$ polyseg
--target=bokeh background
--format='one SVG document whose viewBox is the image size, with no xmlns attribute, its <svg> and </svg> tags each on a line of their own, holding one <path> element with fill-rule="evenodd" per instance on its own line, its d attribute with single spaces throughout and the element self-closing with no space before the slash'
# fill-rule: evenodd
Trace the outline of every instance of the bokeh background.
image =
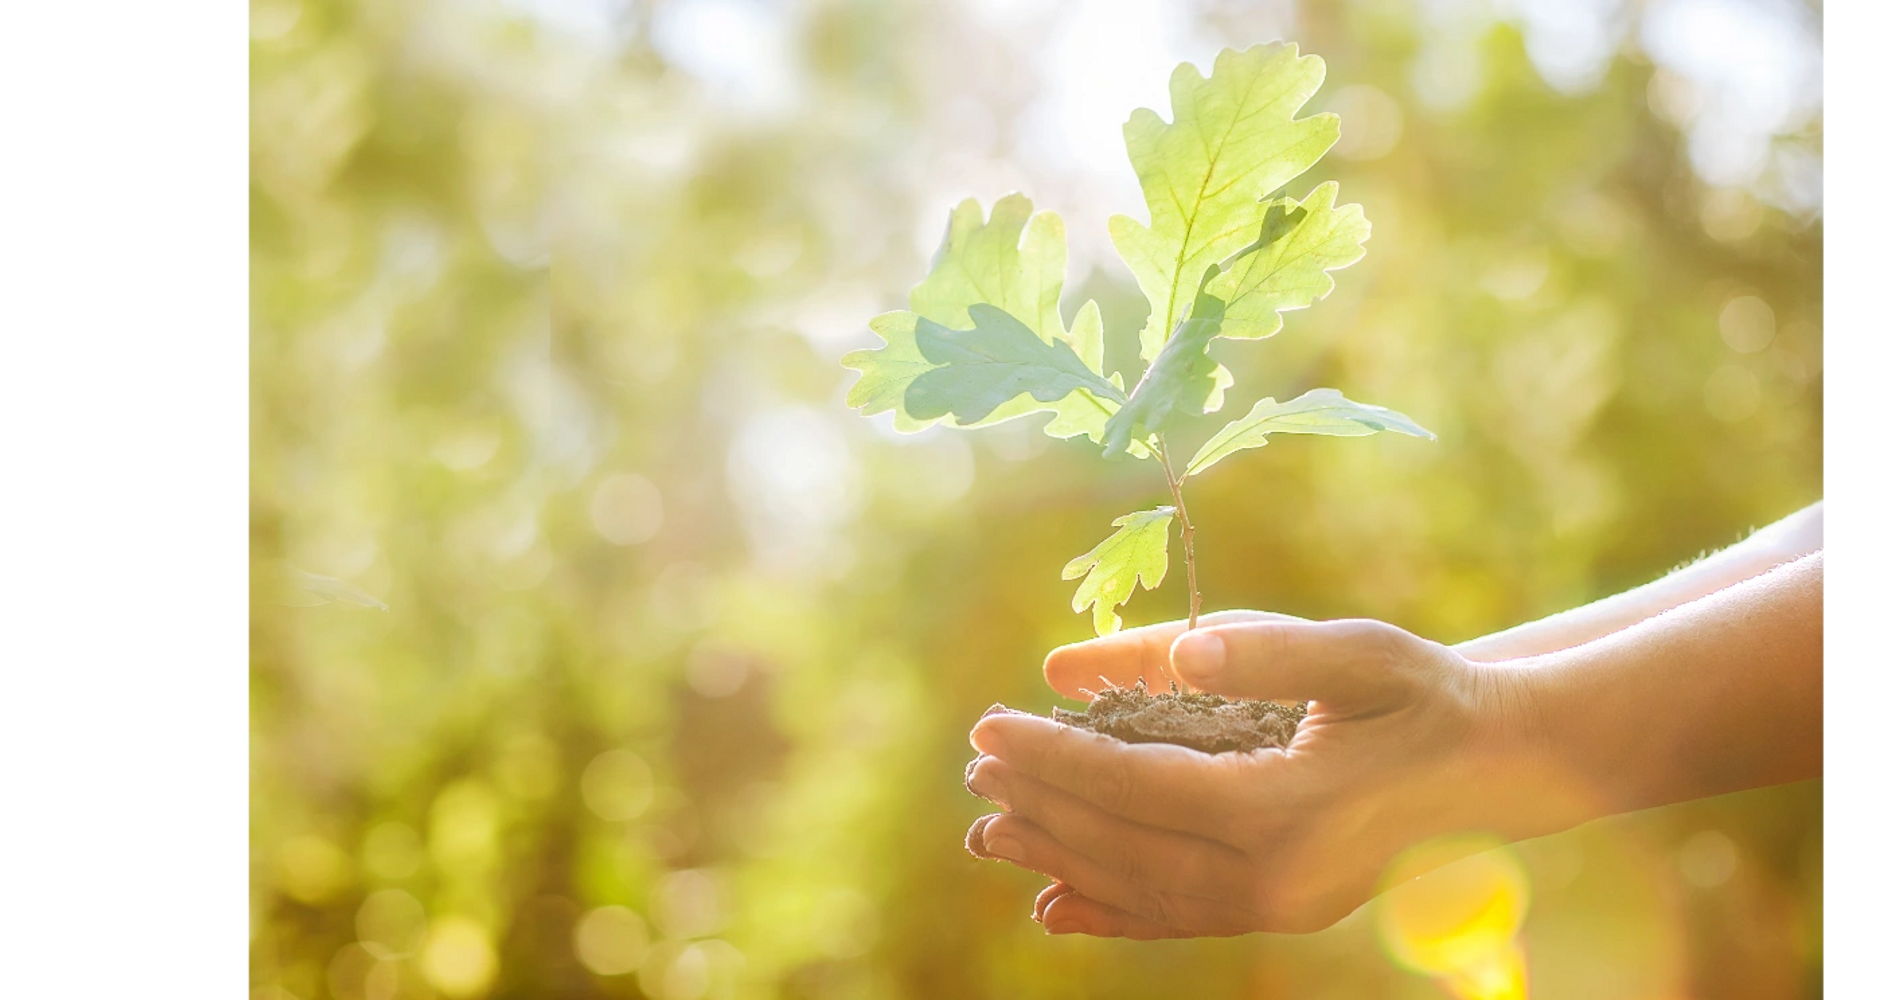
<svg viewBox="0 0 1897 1000">
<path fill-rule="evenodd" d="M 1045 711 L 1041 655 L 1089 633 L 1057 571 L 1123 512 L 1164 497 L 1153 471 L 1014 425 L 904 436 L 844 408 L 843 352 L 873 343 L 865 319 L 905 303 L 956 200 L 1022 190 L 1069 221 L 1069 310 L 1100 299 L 1114 365 L 1129 367 L 1145 305 L 1105 239 L 1109 212 L 1144 212 L 1117 130 L 1134 105 L 1161 108 L 1172 65 L 1283 37 L 1328 60 L 1329 80 L 1312 105 L 1343 114 L 1343 142 L 1291 191 L 1335 177 L 1374 223 L 1368 257 L 1273 340 L 1217 348 L 1239 381 L 1226 412 L 1180 434 L 1194 439 L 1260 398 L 1327 384 L 1412 414 L 1441 438 L 1290 439 L 1230 461 L 1194 485 L 1207 604 L 1382 619 L 1457 642 L 1636 584 L 1818 498 L 1821 478 L 1821 8 L 1789 0 L 1147 2 L 752 0 L 254 0 L 252 7 L 252 980 L 259 1000 L 517 997 L 1441 997 L 1449 986 L 1404 968 L 1368 908 L 1316 936 L 1148 944 L 1047 937 L 1027 917 L 1035 880 L 963 853 L 962 831 L 983 808 L 960 787 L 968 726 L 993 701 Z M 1821 788 L 1809 782 L 1615 818 L 1504 851 L 1527 911 L 1519 939 L 1534 998 L 1790 997 L 1820 995 Z M 1127 606 L 1129 625 L 1182 615 L 1176 579 Z"/>
</svg>

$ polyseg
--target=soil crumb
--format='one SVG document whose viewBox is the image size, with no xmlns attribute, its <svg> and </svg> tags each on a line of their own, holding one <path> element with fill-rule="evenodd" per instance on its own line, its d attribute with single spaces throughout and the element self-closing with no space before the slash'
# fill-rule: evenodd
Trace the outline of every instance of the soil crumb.
<svg viewBox="0 0 1897 1000">
<path fill-rule="evenodd" d="M 1287 747 L 1306 711 L 1305 705 L 1289 706 L 1270 701 L 1229 699 L 1210 693 L 1172 691 L 1149 695 L 1142 679 L 1131 688 L 1111 688 L 1096 695 L 1084 712 L 1055 708 L 1051 714 L 1054 721 L 1110 736 L 1128 743 L 1171 743 L 1211 754 Z"/>
</svg>

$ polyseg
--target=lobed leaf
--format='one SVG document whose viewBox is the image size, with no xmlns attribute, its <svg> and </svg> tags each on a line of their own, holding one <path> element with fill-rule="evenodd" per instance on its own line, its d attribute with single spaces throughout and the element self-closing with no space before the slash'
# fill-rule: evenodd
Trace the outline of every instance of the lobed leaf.
<svg viewBox="0 0 1897 1000">
<path fill-rule="evenodd" d="M 1231 373 L 1207 354 L 1211 340 L 1219 334 L 1225 303 L 1201 292 L 1191 316 L 1170 337 L 1126 403 L 1107 422 L 1102 444 L 1109 457 L 1165 432 L 1179 417 L 1214 412 L 1222 405 L 1224 390 L 1233 383 Z"/>
<path fill-rule="evenodd" d="M 1320 387 L 1282 404 L 1268 397 L 1259 401 L 1246 415 L 1227 424 L 1201 447 L 1188 464 L 1184 475 L 1196 475 L 1237 451 L 1265 446 L 1271 433 L 1296 433 L 1341 436 L 1365 436 L 1386 430 L 1434 440 L 1435 435 L 1402 413 L 1383 407 L 1351 401 L 1334 389 Z"/>
<path fill-rule="evenodd" d="M 1092 606 L 1095 634 L 1104 636 L 1118 630 L 1122 622 L 1115 609 L 1131 598 L 1137 584 L 1149 590 L 1161 585 L 1168 567 L 1168 544 L 1174 507 L 1165 506 L 1122 516 L 1111 523 L 1117 530 L 1088 552 L 1070 561 L 1062 570 L 1062 580 L 1072 580 L 1085 575 L 1074 596 L 1072 607 L 1077 614 Z"/>
<path fill-rule="evenodd" d="M 866 416 L 894 410 L 896 430 L 909 433 L 924 429 L 936 421 L 916 419 L 903 408 L 905 393 L 915 378 L 936 366 L 921 354 L 915 338 L 915 329 L 920 317 L 908 310 L 880 314 L 869 321 L 869 328 L 886 342 L 884 347 L 850 352 L 841 359 L 844 366 L 859 371 L 861 375 L 846 394 L 846 405 L 859 409 Z"/>
<path fill-rule="evenodd" d="M 992 305 L 975 303 L 966 310 L 975 326 L 967 330 L 953 330 L 925 318 L 916 322 L 915 341 L 923 358 L 937 366 L 914 377 L 904 394 L 903 409 L 918 420 L 933 420 L 952 413 L 958 425 L 973 425 L 1024 393 L 1041 402 L 1056 402 L 1079 390 L 1118 403 L 1126 399 L 1117 387 L 1090 368 L 1065 340 L 1043 341 L 1021 321 Z"/>
<path fill-rule="evenodd" d="M 1312 190 L 1302 203 L 1285 198 L 1269 203 L 1258 239 L 1241 251 L 1230 267 L 1207 282 L 1207 292 L 1227 302 L 1220 336 L 1235 338 L 1264 338 L 1278 332 L 1283 326 L 1282 312 L 1304 308 L 1331 293 L 1336 283 L 1328 272 L 1346 267 L 1363 258 L 1371 229 L 1360 205 L 1335 206 L 1338 184 L 1329 181 Z"/>
<path fill-rule="evenodd" d="M 1094 376 L 1102 375 L 1103 332 L 1097 305 L 1090 300 L 1082 306 L 1070 331 L 1062 327 L 1058 309 L 1066 262 L 1065 226 L 1054 212 L 1034 213 L 1028 198 L 1015 193 L 999 200 L 985 222 L 979 202 L 971 198 L 956 206 L 928 275 L 910 292 L 910 311 L 882 314 L 869 322 L 886 346 L 849 353 L 842 364 L 861 373 L 845 400 L 868 415 L 894 410 L 896 429 L 911 433 L 943 420 L 947 411 L 926 418 L 904 408 L 908 390 L 917 378 L 941 366 L 924 355 L 916 340 L 917 323 L 927 321 L 957 330 L 972 326 L 970 307 L 984 304 L 1002 309 L 1047 344 L 1066 343 Z M 1045 433 L 1062 438 L 1085 435 L 1098 442 L 1125 392 L 1116 378 L 1103 380 L 1112 393 L 1077 390 L 1051 400 L 1025 392 L 989 410 L 986 416 L 976 421 L 950 420 L 956 426 L 984 426 L 1038 412 L 1053 412 Z"/>
<path fill-rule="evenodd" d="M 965 198 L 951 213 L 947 230 L 926 277 L 910 291 L 910 307 L 917 315 L 952 328 L 966 328 L 971 321 L 967 308 L 978 303 L 990 304 L 1021 320 L 1042 339 L 1051 341 L 1065 334 L 1058 312 L 1067 259 L 1065 227 L 1056 212 L 1033 213 L 1032 201 L 1016 192 L 998 200 L 984 223 L 980 201 Z"/>
<path fill-rule="evenodd" d="M 1134 273 L 1152 308 L 1141 338 L 1141 358 L 1152 361 L 1193 300 L 1199 278 L 1209 268 L 1241 251 L 1258 233 L 1258 202 L 1314 165 L 1339 137 L 1339 121 L 1333 113 L 1293 118 L 1324 81 L 1325 65 L 1317 56 L 1299 56 L 1295 44 L 1276 44 L 1220 52 L 1207 79 L 1188 63 L 1179 65 L 1171 80 L 1172 123 L 1147 108 L 1135 110 L 1122 131 L 1147 203 L 1150 221 L 1146 226 L 1126 216 L 1113 216 L 1108 225 L 1117 250 Z"/>
</svg>

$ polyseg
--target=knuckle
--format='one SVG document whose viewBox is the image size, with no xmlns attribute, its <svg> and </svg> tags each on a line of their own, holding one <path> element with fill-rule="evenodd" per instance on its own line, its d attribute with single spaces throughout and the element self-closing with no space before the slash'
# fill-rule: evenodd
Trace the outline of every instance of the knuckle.
<svg viewBox="0 0 1897 1000">
<path fill-rule="evenodd" d="M 1113 865 L 1119 875 L 1132 884 L 1144 886 L 1152 883 L 1155 871 L 1143 852 L 1123 844 L 1116 844 L 1111 850 Z"/>
<path fill-rule="evenodd" d="M 1258 648 L 1264 662 L 1268 664 L 1283 664 L 1292 653 L 1290 630 L 1280 624 L 1272 623 L 1259 628 L 1257 635 L 1258 641 Z"/>
<path fill-rule="evenodd" d="M 1388 661 L 1399 659 L 1408 651 L 1412 638 L 1409 633 L 1398 627 L 1381 621 L 1366 619 L 1357 619 L 1350 622 L 1349 634 L 1351 638 L 1363 644 L 1366 649 L 1381 659 Z"/>
<path fill-rule="evenodd" d="M 1191 924 L 1178 898 L 1167 893 L 1148 891 L 1141 895 L 1141 904 L 1145 909 L 1148 917 L 1166 925 L 1183 930 L 1192 930 Z"/>
<path fill-rule="evenodd" d="M 1120 848 L 1114 852 L 1114 870 L 1121 878 L 1140 886 L 1150 883 L 1151 867 L 1138 851 Z"/>
</svg>

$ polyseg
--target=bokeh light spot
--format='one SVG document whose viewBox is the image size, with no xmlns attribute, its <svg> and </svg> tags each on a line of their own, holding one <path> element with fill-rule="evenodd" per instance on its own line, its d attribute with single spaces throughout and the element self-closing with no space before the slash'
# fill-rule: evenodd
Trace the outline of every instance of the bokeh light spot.
<svg viewBox="0 0 1897 1000">
<path fill-rule="evenodd" d="M 1704 97 L 1689 78 L 1663 68 L 1655 71 L 1649 79 L 1646 94 L 1650 110 L 1658 117 L 1676 126 L 1688 126 L 1704 104 Z"/>
<path fill-rule="evenodd" d="M 620 749 L 605 752 L 595 757 L 582 774 L 581 783 L 582 796 L 588 807 L 602 819 L 615 822 L 631 820 L 644 813 L 653 800 L 653 773 L 644 760 L 630 750 Z"/>
<path fill-rule="evenodd" d="M 1331 152 L 1345 159 L 1363 161 L 1376 160 L 1386 155 L 1398 144 L 1403 132 L 1403 115 L 1401 107 L 1385 92 L 1369 84 L 1355 84 L 1340 89 L 1329 108 L 1344 120 L 1339 139 Z"/>
<path fill-rule="evenodd" d="M 1533 247 L 1520 252 L 1507 255 L 1493 264 L 1481 280 L 1481 287 L 1497 298 L 1506 301 L 1519 301 L 1527 299 L 1542 288 L 1549 275 L 1550 264 L 1546 248 Z"/>
<path fill-rule="evenodd" d="M 484 784 L 471 780 L 465 780 L 450 785 L 438 795 L 430 811 L 429 853 L 442 871 L 455 872 L 486 869 L 498 858 L 498 807 L 493 794 Z"/>
<path fill-rule="evenodd" d="M 716 931 L 723 921 L 721 894 L 717 881 L 706 870 L 686 869 L 669 874 L 659 881 L 654 891 L 653 914 L 655 924 L 668 938 L 688 938 L 706 935 Z"/>
<path fill-rule="evenodd" d="M 1701 223 L 1707 234 L 1722 242 L 1731 243 L 1743 240 L 1757 232 L 1763 222 L 1764 212 L 1763 205 L 1746 190 L 1737 188 L 1722 188 L 1709 193 L 1702 203 L 1700 213 Z"/>
<path fill-rule="evenodd" d="M 681 632 L 705 628 L 717 619 L 717 581 L 712 571 L 701 564 L 690 560 L 682 560 L 664 567 L 653 581 L 648 594 L 650 612 L 656 625 Z"/>
<path fill-rule="evenodd" d="M 497 968 L 496 958 L 486 928 L 466 916 L 452 915 L 437 921 L 431 929 L 421 956 L 422 971 L 430 984 L 449 997 L 466 998 L 481 995 L 489 988 Z"/>
<path fill-rule="evenodd" d="M 309 904 L 319 904 L 330 900 L 349 884 L 351 877 L 351 858 L 326 839 L 313 834 L 304 834 L 285 841 L 279 849 L 277 858 L 280 884 L 292 897 Z"/>
<path fill-rule="evenodd" d="M 1740 295 L 1729 300 L 1722 310 L 1719 319 L 1719 327 L 1722 339 L 1730 349 L 1740 353 L 1756 353 L 1764 350 L 1772 343 L 1777 330 L 1775 313 L 1767 303 L 1754 295 Z"/>
<path fill-rule="evenodd" d="M 300 21 L 303 13 L 302 5 L 294 0 L 254 0 L 250 7 L 250 35 L 253 40 L 268 41 L 282 38 L 290 34 Z"/>
<path fill-rule="evenodd" d="M 680 942 L 668 942 L 652 949 L 639 971 L 639 986 L 644 993 L 659 1000 L 695 1000 L 706 995 L 711 985 L 710 955 L 699 945 Z"/>
<path fill-rule="evenodd" d="M 574 931 L 574 953 L 590 971 L 603 976 L 617 976 L 637 971 L 646 955 L 648 947 L 648 932 L 645 924 L 638 914 L 623 906 L 603 906 L 588 912 L 576 925 Z"/>
<path fill-rule="evenodd" d="M 662 497 L 657 487 L 646 477 L 633 473 L 624 473 L 608 477 L 595 489 L 590 506 L 591 519 L 595 528 L 603 538 L 617 545 L 628 546 L 646 542 L 656 535 L 664 521 Z"/>
<path fill-rule="evenodd" d="M 421 903 L 410 894 L 398 889 L 386 889 L 370 894 L 358 910 L 356 921 L 357 934 L 361 944 L 380 960 L 404 957 L 416 951 L 421 945 L 426 929 L 426 913 Z"/>
<path fill-rule="evenodd" d="M 1703 889 L 1716 888 L 1730 880 L 1738 867 L 1738 852 L 1732 840 L 1717 830 L 1703 830 L 1689 837 L 1678 850 L 1677 859 L 1682 877 L 1690 884 Z"/>
<path fill-rule="evenodd" d="M 342 947 L 333 957 L 326 970 L 326 979 L 330 996 L 336 1000 L 395 1000 L 400 988 L 400 976 L 397 964 L 383 959 L 361 945 L 353 944 Z"/>
<path fill-rule="evenodd" d="M 715 640 L 704 640 L 695 645 L 687 657 L 686 678 L 688 685 L 699 695 L 710 698 L 727 697 L 741 689 L 750 673 L 748 657 L 740 650 Z"/>
<path fill-rule="evenodd" d="M 1812 374 L 1804 359 L 1799 353 L 1780 347 L 1774 347 L 1767 356 L 1774 368 L 1787 380 L 1796 385 L 1802 385 L 1808 382 Z"/>
<path fill-rule="evenodd" d="M 499 436 L 491 431 L 472 429 L 465 429 L 441 439 L 431 451 L 431 457 L 444 466 L 454 471 L 464 473 L 476 471 L 488 463 L 498 451 L 501 442 Z"/>
</svg>

